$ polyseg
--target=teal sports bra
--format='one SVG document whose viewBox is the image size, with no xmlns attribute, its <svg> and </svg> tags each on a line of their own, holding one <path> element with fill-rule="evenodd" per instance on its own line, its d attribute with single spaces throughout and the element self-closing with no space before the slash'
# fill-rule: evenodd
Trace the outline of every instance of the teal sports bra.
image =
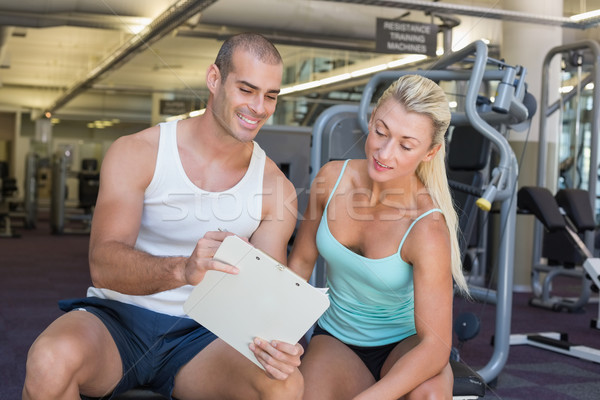
<svg viewBox="0 0 600 400">
<path fill-rule="evenodd" d="M 400 254 L 402 246 L 413 226 L 422 218 L 434 212 L 442 212 L 436 208 L 423 213 L 414 220 L 403 237 L 396 253 L 385 258 L 375 259 L 366 258 L 352 251 L 339 242 L 330 232 L 327 219 L 327 208 L 341 180 L 349 160 L 346 160 L 326 205 L 317 231 L 316 240 L 318 251 L 327 263 L 327 286 L 331 305 L 319 320 L 318 324 L 344 343 L 366 347 L 378 346 L 397 342 L 416 333 L 414 318 L 414 300 L 413 267 L 402 259 Z"/>
</svg>

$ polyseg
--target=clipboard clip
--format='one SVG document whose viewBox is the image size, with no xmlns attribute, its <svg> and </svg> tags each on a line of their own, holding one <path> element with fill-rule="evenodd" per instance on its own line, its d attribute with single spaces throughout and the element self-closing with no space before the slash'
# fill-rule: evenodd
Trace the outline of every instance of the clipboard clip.
<svg viewBox="0 0 600 400">
<path fill-rule="evenodd" d="M 277 269 L 281 271 L 284 271 L 286 267 L 279 263 L 277 263 L 276 266 Z M 256 260 L 260 261 L 261 258 L 259 256 L 255 256 Z"/>
</svg>

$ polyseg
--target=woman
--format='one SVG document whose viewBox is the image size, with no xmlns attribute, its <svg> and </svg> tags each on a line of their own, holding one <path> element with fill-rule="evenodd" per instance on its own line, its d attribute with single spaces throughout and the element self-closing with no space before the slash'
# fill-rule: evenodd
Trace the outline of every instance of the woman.
<svg viewBox="0 0 600 400">
<path fill-rule="evenodd" d="M 369 122 L 369 132 L 365 146 L 366 160 L 332 161 L 321 168 L 312 185 L 309 203 L 288 264 L 296 272 L 308 280 L 319 253 L 328 262 L 327 279 L 331 306 L 319 320 L 300 368 L 305 380 L 305 399 L 441 399 L 452 399 L 453 376 L 449 363 L 451 341 L 453 278 L 459 288 L 466 291 L 466 283 L 462 274 L 457 237 L 457 219 L 446 179 L 444 138 L 451 116 L 445 93 L 432 80 L 416 75 L 408 75 L 400 78 L 388 88 L 379 100 Z"/>
</svg>

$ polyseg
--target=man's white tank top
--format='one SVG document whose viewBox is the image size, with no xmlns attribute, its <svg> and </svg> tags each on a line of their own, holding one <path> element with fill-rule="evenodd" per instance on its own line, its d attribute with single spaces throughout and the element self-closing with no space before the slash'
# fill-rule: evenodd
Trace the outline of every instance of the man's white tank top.
<svg viewBox="0 0 600 400">
<path fill-rule="evenodd" d="M 261 220 L 264 169 L 266 156 L 257 143 L 253 142 L 253 152 L 247 172 L 241 180 L 231 188 L 221 192 L 208 192 L 197 187 L 187 176 L 182 165 L 178 150 L 176 130 L 177 121 L 160 123 L 160 136 L 155 171 L 151 182 L 145 191 L 144 206 L 140 229 L 135 248 L 156 256 L 190 256 L 199 240 L 209 231 L 226 230 L 242 237 L 250 237 L 257 228 Z M 112 290 L 92 287 L 88 289 L 88 296 L 110 299 L 139 306 L 153 311 L 176 316 L 184 316 L 183 305 L 194 286 L 186 285 L 181 287 L 145 296 L 126 295 Z"/>
</svg>

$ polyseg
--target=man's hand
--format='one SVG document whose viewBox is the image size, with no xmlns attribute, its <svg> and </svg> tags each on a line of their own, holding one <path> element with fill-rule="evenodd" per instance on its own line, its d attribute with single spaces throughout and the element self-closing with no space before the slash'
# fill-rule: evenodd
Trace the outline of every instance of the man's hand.
<svg viewBox="0 0 600 400">
<path fill-rule="evenodd" d="M 300 358 L 304 352 L 304 348 L 299 344 L 294 345 L 287 343 L 276 341 L 268 342 L 259 338 L 255 338 L 253 343 L 249 345 L 250 350 L 254 353 L 258 361 L 265 369 L 268 376 L 274 379 L 283 380 L 288 378 L 300 364 Z"/>
<path fill-rule="evenodd" d="M 237 267 L 212 259 L 220 245 L 227 236 L 233 235 L 234 233 L 217 231 L 209 231 L 198 242 L 193 252 L 186 262 L 183 279 L 185 284 L 196 285 L 202 281 L 205 275 L 208 270 L 214 270 L 236 275 L 239 271 Z"/>
</svg>

